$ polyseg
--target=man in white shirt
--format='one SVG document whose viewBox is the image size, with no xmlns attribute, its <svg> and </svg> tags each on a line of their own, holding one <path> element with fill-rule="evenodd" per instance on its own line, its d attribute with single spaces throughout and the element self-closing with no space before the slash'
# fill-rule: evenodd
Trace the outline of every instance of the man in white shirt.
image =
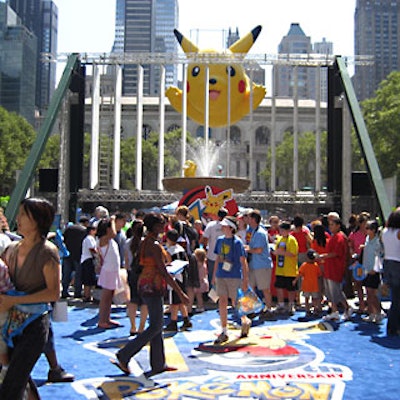
<svg viewBox="0 0 400 400">
<path fill-rule="evenodd" d="M 213 275 L 214 266 L 217 256 L 214 252 L 216 242 L 218 237 L 223 235 L 221 225 L 221 221 L 228 215 L 228 211 L 224 208 L 220 208 L 217 215 L 217 219 L 209 222 L 207 224 L 201 239 L 201 244 L 207 248 L 207 256 L 208 278 L 211 289 L 211 283 Z"/>
</svg>

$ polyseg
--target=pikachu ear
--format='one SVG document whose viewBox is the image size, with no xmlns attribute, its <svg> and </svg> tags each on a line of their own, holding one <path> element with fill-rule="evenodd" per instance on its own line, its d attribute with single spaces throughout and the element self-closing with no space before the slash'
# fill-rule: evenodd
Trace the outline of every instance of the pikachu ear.
<svg viewBox="0 0 400 400">
<path fill-rule="evenodd" d="M 174 33 L 178 41 L 185 53 L 198 53 L 199 50 L 197 46 L 192 43 L 191 41 L 181 34 L 178 30 L 174 29 Z"/>
<path fill-rule="evenodd" d="M 229 49 L 232 53 L 247 53 L 250 49 L 256 40 L 260 33 L 262 29 L 263 28 L 259 25 L 258 25 L 250 32 L 242 38 L 237 41 L 230 46 Z"/>
</svg>

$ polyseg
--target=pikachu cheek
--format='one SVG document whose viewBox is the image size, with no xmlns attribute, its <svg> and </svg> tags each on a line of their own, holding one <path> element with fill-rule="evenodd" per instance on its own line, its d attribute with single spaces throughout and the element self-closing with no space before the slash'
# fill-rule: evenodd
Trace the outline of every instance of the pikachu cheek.
<svg viewBox="0 0 400 400">
<path fill-rule="evenodd" d="M 240 80 L 238 84 L 238 89 L 239 93 L 244 93 L 246 88 L 246 83 L 242 80 Z"/>
<path fill-rule="evenodd" d="M 187 83 L 187 94 L 190 90 L 190 84 L 188 80 Z"/>
</svg>

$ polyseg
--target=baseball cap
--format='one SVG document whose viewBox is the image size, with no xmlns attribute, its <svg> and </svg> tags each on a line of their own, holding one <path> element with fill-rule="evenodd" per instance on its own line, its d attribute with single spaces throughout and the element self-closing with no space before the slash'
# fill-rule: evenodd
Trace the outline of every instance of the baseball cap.
<svg viewBox="0 0 400 400">
<path fill-rule="evenodd" d="M 241 217 L 250 215 L 254 210 L 251 208 L 247 208 L 243 209 L 241 212 L 240 210 L 239 216 Z"/>
<path fill-rule="evenodd" d="M 282 229 L 286 230 L 290 230 L 291 228 L 291 224 L 289 222 L 285 221 L 283 222 L 278 226 Z"/>
<path fill-rule="evenodd" d="M 234 221 L 230 219 L 224 218 L 221 222 L 221 226 L 228 226 L 232 228 L 233 229 L 237 229 L 236 223 Z"/>
<path fill-rule="evenodd" d="M 307 252 L 307 258 L 311 259 L 309 260 L 314 260 L 316 257 L 316 252 L 314 250 L 310 249 Z"/>
<path fill-rule="evenodd" d="M 218 217 L 223 218 L 227 216 L 228 214 L 228 210 L 226 208 L 222 207 L 218 210 Z"/>
</svg>

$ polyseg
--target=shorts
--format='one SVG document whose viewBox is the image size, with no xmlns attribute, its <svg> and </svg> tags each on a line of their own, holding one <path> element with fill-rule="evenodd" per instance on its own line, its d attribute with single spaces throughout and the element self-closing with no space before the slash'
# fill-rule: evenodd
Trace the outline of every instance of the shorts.
<svg viewBox="0 0 400 400">
<path fill-rule="evenodd" d="M 379 273 L 374 273 L 376 274 L 367 274 L 366 278 L 362 281 L 362 285 L 366 287 L 366 288 L 377 289 L 378 289 L 379 286 L 381 282 L 381 277 Z"/>
<path fill-rule="evenodd" d="M 2 332 L 8 318 L 9 312 L 7 311 L 3 312 L 0 312 L 0 332 Z M 0 335 L 0 353 L 3 354 L 7 354 L 8 350 L 8 347 L 2 335 Z"/>
<path fill-rule="evenodd" d="M 293 285 L 293 280 L 297 277 L 278 276 L 280 275 L 276 276 L 275 286 L 275 288 L 284 289 L 285 289 L 291 292 L 297 290 L 297 285 Z"/>
<path fill-rule="evenodd" d="M 175 290 L 172 290 L 172 300 L 171 304 L 176 305 L 182 304 L 182 302 L 180 298 Z M 184 287 L 184 284 L 178 280 L 176 280 L 176 282 L 181 289 L 186 293 L 186 291 Z"/>
<path fill-rule="evenodd" d="M 236 301 L 237 293 L 237 289 L 241 286 L 242 280 L 239 278 L 216 278 L 216 291 L 218 296 L 223 297 L 227 297 L 231 299 L 233 303 Z"/>
<path fill-rule="evenodd" d="M 88 258 L 81 264 L 82 276 L 82 281 L 83 285 L 90 286 L 95 286 L 96 284 L 96 278 L 95 269 L 93 261 L 93 258 Z"/>
<path fill-rule="evenodd" d="M 138 281 L 140 274 L 136 271 L 129 270 L 128 273 L 128 282 L 130 289 L 130 303 L 136 304 L 140 306 L 141 305 L 143 304 L 143 301 L 141 297 L 138 292 Z"/>
<path fill-rule="evenodd" d="M 329 279 L 325 279 L 324 282 L 325 292 L 326 296 L 331 303 L 337 304 L 341 302 L 346 303 L 346 298 L 343 292 L 341 283 Z"/>
<path fill-rule="evenodd" d="M 249 282 L 250 286 L 254 288 L 257 287 L 258 290 L 270 290 L 271 279 L 272 273 L 272 268 L 264 268 L 260 269 L 250 269 L 249 272 Z"/>
</svg>

